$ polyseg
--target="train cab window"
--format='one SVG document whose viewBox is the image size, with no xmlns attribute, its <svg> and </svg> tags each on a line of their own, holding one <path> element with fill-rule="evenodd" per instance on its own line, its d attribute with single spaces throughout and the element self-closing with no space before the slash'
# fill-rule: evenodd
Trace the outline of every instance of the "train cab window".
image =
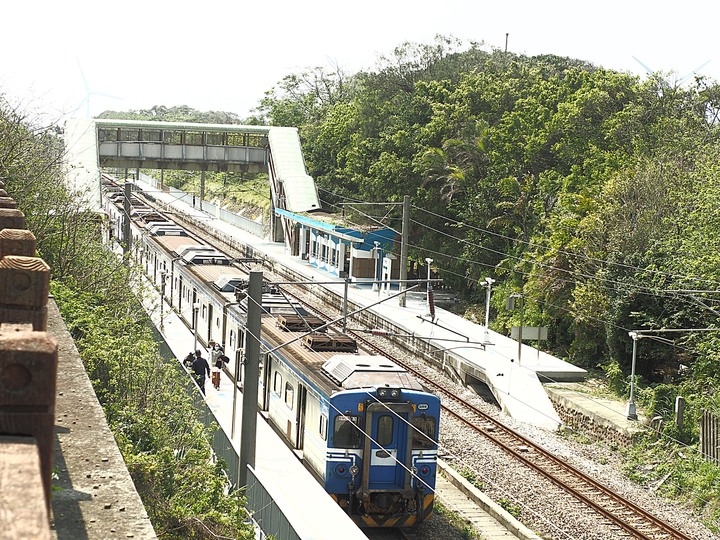
<svg viewBox="0 0 720 540">
<path fill-rule="evenodd" d="M 339 415 L 335 418 L 334 425 L 333 446 L 337 448 L 360 448 L 362 443 L 362 433 L 359 427 L 361 418 L 356 416 Z"/>
<path fill-rule="evenodd" d="M 276 371 L 274 376 L 273 383 L 273 392 L 279 396 L 282 388 L 282 377 L 281 373 Z"/>
<path fill-rule="evenodd" d="M 287 406 L 292 410 L 294 402 L 294 387 L 288 382 L 285 387 L 285 394 L 284 399 Z"/>
<path fill-rule="evenodd" d="M 118 131 L 120 130 L 114 129 L 110 129 L 98 128 L 98 137 L 101 142 L 116 142 L 118 139 Z"/>
<path fill-rule="evenodd" d="M 377 443 L 381 446 L 386 446 L 391 444 L 393 439 L 393 420 L 392 416 L 388 415 L 383 415 L 378 418 L 378 424 Z"/>
<path fill-rule="evenodd" d="M 436 429 L 436 418 L 425 414 L 420 414 L 422 415 L 414 417 L 412 421 L 414 429 L 413 432 L 412 445 L 413 449 L 431 449 L 436 445 L 434 440 Z"/>
</svg>

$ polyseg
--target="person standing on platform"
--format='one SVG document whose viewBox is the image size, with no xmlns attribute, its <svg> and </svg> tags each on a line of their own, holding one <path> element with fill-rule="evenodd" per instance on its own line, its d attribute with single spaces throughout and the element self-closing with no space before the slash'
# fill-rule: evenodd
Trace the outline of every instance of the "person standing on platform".
<svg viewBox="0 0 720 540">
<path fill-rule="evenodd" d="M 192 367 L 193 374 L 198 385 L 202 393 L 205 394 L 205 378 L 210 376 L 210 368 L 206 359 L 202 357 L 202 354 L 201 350 L 196 350 L 195 355 L 195 359 L 193 360 Z"/>
<path fill-rule="evenodd" d="M 220 387 L 220 373 L 223 366 L 223 362 L 221 358 L 224 352 L 222 347 L 219 343 L 214 343 L 210 352 L 212 375 L 212 384 L 218 391 Z"/>
</svg>

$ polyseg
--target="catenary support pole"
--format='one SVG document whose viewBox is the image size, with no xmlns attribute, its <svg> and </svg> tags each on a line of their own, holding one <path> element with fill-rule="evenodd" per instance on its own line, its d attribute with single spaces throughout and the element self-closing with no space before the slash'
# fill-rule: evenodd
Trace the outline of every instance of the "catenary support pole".
<svg viewBox="0 0 720 540">
<path fill-rule="evenodd" d="M 262 272 L 258 270 L 252 270 L 249 275 L 248 304 L 248 311 L 246 331 L 246 357 L 244 367 L 243 403 L 242 408 L 238 487 L 247 486 L 247 466 L 255 467 L 255 451 L 257 416 L 258 386 L 260 350 L 261 314 L 262 290 Z"/>
<path fill-rule="evenodd" d="M 409 219 L 410 209 L 410 199 L 409 195 L 405 195 L 403 199 L 402 229 L 401 234 L 400 272 L 400 290 L 405 291 L 406 287 L 408 258 Z M 406 306 L 406 295 L 402 294 L 399 298 L 399 304 L 402 308 Z"/>
<path fill-rule="evenodd" d="M 123 210 L 124 208 L 123 225 L 123 253 L 126 257 L 130 253 L 132 240 L 131 235 L 131 229 L 130 225 L 131 221 L 130 217 L 131 209 L 131 196 L 132 182 L 125 182 L 124 187 Z"/>
<path fill-rule="evenodd" d="M 632 331 L 628 333 L 633 342 L 630 387 L 630 394 L 626 409 L 626 417 L 631 420 L 636 420 L 638 419 L 636 407 L 634 400 L 635 372 L 636 363 L 637 343 L 641 336 L 636 332 Z"/>
<path fill-rule="evenodd" d="M 348 294 L 349 290 L 350 278 L 346 276 L 344 284 L 343 308 L 343 333 L 345 333 L 347 326 L 348 304 Z"/>
</svg>

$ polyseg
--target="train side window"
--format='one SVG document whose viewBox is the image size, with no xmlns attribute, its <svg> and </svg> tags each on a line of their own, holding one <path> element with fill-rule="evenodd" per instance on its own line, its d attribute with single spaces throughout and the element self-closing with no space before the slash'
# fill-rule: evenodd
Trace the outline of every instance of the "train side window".
<svg viewBox="0 0 720 540">
<path fill-rule="evenodd" d="M 294 387 L 288 382 L 285 386 L 285 403 L 292 411 L 294 402 Z"/>
<path fill-rule="evenodd" d="M 378 418 L 378 422 L 377 443 L 381 446 L 387 446 L 391 444 L 393 439 L 393 420 L 392 416 L 388 415 L 383 415 Z"/>
<path fill-rule="evenodd" d="M 359 426 L 361 417 L 340 415 L 335 418 L 334 425 L 333 446 L 337 448 L 360 448 L 362 441 L 361 433 Z"/>
<path fill-rule="evenodd" d="M 282 386 L 282 376 L 280 372 L 276 371 L 274 376 L 273 385 L 273 392 L 278 395 L 280 395 L 281 390 Z"/>
<path fill-rule="evenodd" d="M 322 440 L 325 441 L 327 440 L 327 428 L 328 420 L 326 416 L 321 414 L 320 419 L 319 432 Z"/>
<path fill-rule="evenodd" d="M 413 418 L 412 422 L 414 429 L 413 430 L 412 445 L 413 449 L 431 449 L 435 447 L 436 418 L 425 414 L 422 414 Z"/>
</svg>

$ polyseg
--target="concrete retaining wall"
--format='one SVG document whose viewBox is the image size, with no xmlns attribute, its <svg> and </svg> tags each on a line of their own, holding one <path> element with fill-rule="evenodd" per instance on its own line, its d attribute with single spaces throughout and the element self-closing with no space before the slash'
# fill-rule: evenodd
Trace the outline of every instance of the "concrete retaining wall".
<svg viewBox="0 0 720 540">
<path fill-rule="evenodd" d="M 563 424 L 574 431 L 583 435 L 594 441 L 602 441 L 622 447 L 629 447 L 633 442 L 635 437 L 643 430 L 639 427 L 630 427 L 614 422 L 606 417 L 587 408 L 575 401 L 570 397 L 555 392 L 549 387 L 547 393 L 555 409 Z"/>
</svg>

